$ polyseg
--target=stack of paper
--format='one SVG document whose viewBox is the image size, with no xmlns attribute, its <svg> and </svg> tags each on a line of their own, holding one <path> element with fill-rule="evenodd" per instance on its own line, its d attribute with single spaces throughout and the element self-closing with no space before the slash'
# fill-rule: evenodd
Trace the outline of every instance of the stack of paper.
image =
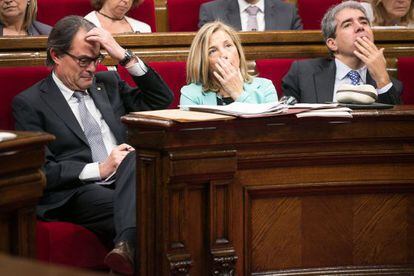
<svg viewBox="0 0 414 276">
<path fill-rule="evenodd" d="M 351 109 L 346 107 L 339 107 L 335 108 L 315 109 L 311 109 L 308 111 L 303 112 L 296 114 L 297 119 L 298 118 L 311 117 L 333 117 L 348 118 L 352 118 Z"/>
<path fill-rule="evenodd" d="M 280 113 L 287 109 L 287 106 L 277 102 L 260 104 L 245 103 L 237 102 L 230 103 L 232 104 L 222 106 L 210 105 L 182 105 L 179 107 L 183 110 L 206 112 L 228 115 L 240 117 L 253 117 L 271 114 L 275 114 Z"/>
</svg>

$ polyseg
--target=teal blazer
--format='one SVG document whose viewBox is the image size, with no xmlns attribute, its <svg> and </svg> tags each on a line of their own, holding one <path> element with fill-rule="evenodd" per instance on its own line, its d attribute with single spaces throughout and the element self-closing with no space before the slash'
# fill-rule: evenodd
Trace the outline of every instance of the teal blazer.
<svg viewBox="0 0 414 276">
<path fill-rule="evenodd" d="M 252 103 L 263 103 L 274 102 L 278 100 L 277 92 L 273 84 L 270 80 L 263 78 L 255 77 L 251 83 L 244 83 L 243 88 L 244 91 L 242 93 L 236 100 L 237 102 Z M 181 87 L 180 105 L 217 105 L 217 93 L 210 91 L 202 91 L 202 85 L 200 84 L 191 83 L 191 84 Z"/>
</svg>

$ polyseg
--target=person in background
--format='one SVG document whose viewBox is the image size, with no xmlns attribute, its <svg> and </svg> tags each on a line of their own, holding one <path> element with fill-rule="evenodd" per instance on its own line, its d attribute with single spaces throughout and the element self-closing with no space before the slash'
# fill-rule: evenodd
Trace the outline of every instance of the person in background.
<svg viewBox="0 0 414 276">
<path fill-rule="evenodd" d="M 414 8 L 412 0 L 372 0 L 372 3 L 361 3 L 367 12 L 367 16 L 373 26 L 401 26 L 410 28 L 414 28 Z"/>
<path fill-rule="evenodd" d="M 208 22 L 219 20 L 239 31 L 254 31 L 277 30 L 301 30 L 303 27 L 295 5 L 279 0 L 216 0 L 204 3 L 200 7 L 198 28 L 201 27 Z"/>
<path fill-rule="evenodd" d="M 51 26 L 36 21 L 37 9 L 37 0 L 0 0 L 0 36 L 22 36 L 45 35 L 49 34 L 51 30 Z"/>
<path fill-rule="evenodd" d="M 145 0 L 91 0 L 91 4 L 94 10 L 85 16 L 86 19 L 93 23 L 98 27 L 101 27 L 113 34 L 122 33 L 151 33 L 151 27 L 147 24 L 127 16 L 126 15 L 132 7 L 138 6 Z"/>
<path fill-rule="evenodd" d="M 334 6 L 325 13 L 322 22 L 322 31 L 325 42 L 332 57 L 295 61 L 282 81 L 282 89 L 285 96 L 291 96 L 304 103 L 322 103 L 336 101 L 336 92 L 342 84 L 370 84 L 377 88 L 378 102 L 389 104 L 399 104 L 402 90 L 402 83 L 390 77 L 386 69 L 386 61 L 383 48 L 378 49 L 374 42 L 374 38 L 372 30 L 364 9 L 359 2 L 347 1 Z"/>
<path fill-rule="evenodd" d="M 113 240 L 114 247 L 105 258 L 105 263 L 116 273 L 131 275 L 134 273 L 134 250 L 136 243 L 136 166 L 134 149 L 126 143 L 126 128 L 121 121 L 121 117 L 132 111 L 163 109 L 168 107 L 173 98 L 172 92 L 158 75 L 129 50 L 122 48 L 108 31 L 97 27 L 81 16 L 68 16 L 58 21 L 50 33 L 47 44 L 47 64 L 52 67 L 52 73 L 46 78 L 21 93 L 14 98 L 12 106 L 17 130 L 37 131 L 48 132 L 57 138 L 47 146 L 45 155 L 46 161 L 43 167 L 47 182 L 44 193 L 37 207 L 37 216 L 46 220 L 67 221 L 84 226 L 98 235 L 102 240 L 109 242 Z M 118 73 L 111 71 L 95 72 L 103 57 L 100 50 L 105 50 L 111 58 L 127 69 L 138 87 L 132 88 L 119 78 Z"/>
<path fill-rule="evenodd" d="M 204 25 L 197 33 L 191 45 L 187 61 L 187 85 L 181 88 L 180 105 L 224 105 L 233 102 L 260 103 L 273 102 L 277 101 L 277 92 L 271 80 L 251 76 L 248 72 L 247 64 L 239 37 L 234 29 L 220 22 L 212 22 Z"/>
</svg>

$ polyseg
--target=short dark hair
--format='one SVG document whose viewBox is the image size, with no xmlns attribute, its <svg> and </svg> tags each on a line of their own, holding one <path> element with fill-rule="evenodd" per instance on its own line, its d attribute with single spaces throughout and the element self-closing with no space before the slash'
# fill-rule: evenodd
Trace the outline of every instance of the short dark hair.
<svg viewBox="0 0 414 276">
<path fill-rule="evenodd" d="M 77 33 L 81 28 L 87 32 L 96 27 L 94 24 L 80 16 L 73 16 L 67 16 L 58 21 L 50 32 L 47 43 L 47 55 L 46 64 L 49 66 L 53 66 L 55 63 L 51 56 L 51 50 L 53 49 L 56 53 L 59 56 L 70 50 L 72 43 L 73 39 Z"/>
</svg>

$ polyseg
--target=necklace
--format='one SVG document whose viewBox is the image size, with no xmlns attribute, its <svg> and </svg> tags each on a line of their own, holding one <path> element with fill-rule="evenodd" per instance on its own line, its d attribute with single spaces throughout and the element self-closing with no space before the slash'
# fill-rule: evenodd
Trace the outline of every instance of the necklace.
<svg viewBox="0 0 414 276">
<path fill-rule="evenodd" d="M 114 21 L 121 21 L 125 19 L 124 15 L 122 18 L 117 18 L 109 16 L 99 11 L 96 12 L 103 16 Z"/>
</svg>

